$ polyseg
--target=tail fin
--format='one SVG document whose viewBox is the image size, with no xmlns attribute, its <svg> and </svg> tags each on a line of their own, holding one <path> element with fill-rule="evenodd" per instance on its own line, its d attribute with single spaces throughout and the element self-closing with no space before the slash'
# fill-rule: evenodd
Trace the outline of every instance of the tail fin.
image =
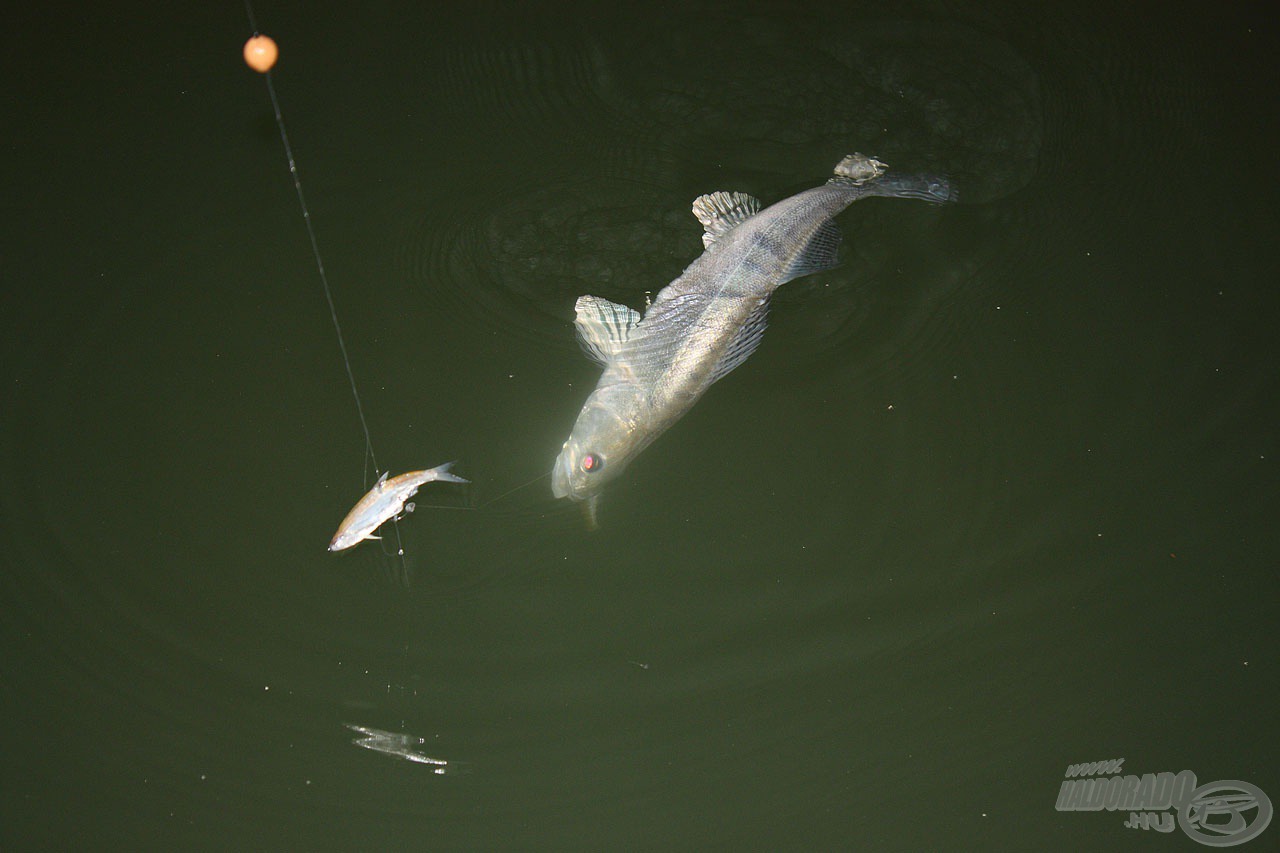
<svg viewBox="0 0 1280 853">
<path fill-rule="evenodd" d="M 430 470 L 435 474 L 434 480 L 438 481 L 467 484 L 471 482 L 450 472 L 451 467 L 456 464 L 456 460 L 436 467 Z"/>
<path fill-rule="evenodd" d="M 828 183 L 842 185 L 858 191 L 858 197 L 881 197 L 915 199 L 938 203 L 954 202 L 958 200 L 958 193 L 946 177 L 937 175 L 911 175 L 889 172 L 887 164 L 859 153 L 844 156 L 834 169 L 835 175 Z"/>
<path fill-rule="evenodd" d="M 958 192 L 946 177 L 935 175 L 909 175 L 890 173 L 860 188 L 864 195 L 894 198 L 916 199 L 936 203 L 949 203 L 958 201 Z"/>
</svg>

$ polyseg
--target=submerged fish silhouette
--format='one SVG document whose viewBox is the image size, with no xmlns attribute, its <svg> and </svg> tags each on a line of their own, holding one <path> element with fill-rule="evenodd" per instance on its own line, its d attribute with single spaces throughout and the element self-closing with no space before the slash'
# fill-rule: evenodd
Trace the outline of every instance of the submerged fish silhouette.
<svg viewBox="0 0 1280 853">
<path fill-rule="evenodd" d="M 385 471 L 375 485 L 352 509 L 343 520 L 328 547 L 328 551 L 337 551 L 352 547 L 365 539 L 379 539 L 372 534 L 381 524 L 400 513 L 405 507 L 405 502 L 415 494 L 421 485 L 436 480 L 458 483 L 470 482 L 448 471 L 455 463 L 449 462 L 432 469 L 409 472 L 390 479 Z M 412 512 L 413 505 L 409 503 L 408 508 Z"/>
<path fill-rule="evenodd" d="M 758 345 L 766 325 L 768 299 L 775 289 L 790 280 L 834 267 L 841 234 L 831 219 L 857 199 L 873 196 L 943 202 L 956 200 L 955 192 L 945 177 L 891 174 L 881 162 L 857 153 L 843 157 L 827 184 L 798 193 L 763 210 L 758 199 L 738 192 L 716 192 L 696 198 L 692 210 L 704 227 L 705 252 L 659 294 L 642 317 L 638 312 L 595 296 L 580 296 L 575 305 L 577 338 L 587 354 L 605 368 L 598 384 L 587 400 L 552 470 L 553 495 L 587 502 L 588 520 L 594 526 L 596 501 L 603 486 L 621 474 L 630 461 L 689 410 L 707 388 L 745 361 Z"/>
</svg>

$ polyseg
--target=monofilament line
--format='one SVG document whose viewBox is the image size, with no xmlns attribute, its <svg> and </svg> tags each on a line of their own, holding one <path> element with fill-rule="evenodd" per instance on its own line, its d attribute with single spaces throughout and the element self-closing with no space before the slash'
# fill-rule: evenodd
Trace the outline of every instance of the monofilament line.
<svg viewBox="0 0 1280 853">
<path fill-rule="evenodd" d="M 354 374 L 328 279 L 302 186 L 296 162 L 286 130 L 278 97 L 274 87 L 272 74 L 270 70 L 264 74 L 275 118 L 286 155 L 290 172 L 328 307 L 364 435 L 366 452 L 373 465 L 375 476 L 380 472 Z M 255 34 L 254 17 L 250 3 L 246 0 L 246 10 Z"/>
<path fill-rule="evenodd" d="M 366 449 L 372 462 L 376 474 L 381 470 L 378 466 L 362 404 L 330 287 L 302 187 L 294 156 L 288 138 L 270 71 L 265 76 L 276 119 L 308 235 L 328 306 L 366 442 Z"/>
<path fill-rule="evenodd" d="M 278 97 L 274 87 L 273 78 L 269 66 L 264 72 L 275 119 L 286 155 L 290 172 L 326 300 L 365 439 L 366 464 L 372 462 L 375 478 L 380 471 L 347 349 L 313 225 L 306 201 L 292 148 L 288 138 Z M 397 542 L 397 550 L 406 573 L 408 569 L 397 520 L 393 519 Z M 245 7 L 251 30 L 255 37 L 259 34 L 250 0 L 245 0 Z M 369 483 L 368 472 L 366 466 L 365 485 Z"/>
</svg>

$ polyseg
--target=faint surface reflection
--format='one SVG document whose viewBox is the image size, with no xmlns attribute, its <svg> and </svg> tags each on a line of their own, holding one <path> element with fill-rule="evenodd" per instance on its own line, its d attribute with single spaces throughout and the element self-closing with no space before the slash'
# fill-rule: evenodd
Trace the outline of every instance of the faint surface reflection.
<svg viewBox="0 0 1280 853">
<path fill-rule="evenodd" d="M 361 735 L 351 741 L 354 745 L 412 762 L 431 766 L 436 775 L 454 774 L 460 771 L 456 764 L 443 759 L 427 756 L 419 749 L 425 743 L 425 739 L 404 733 L 391 732 L 353 724 L 346 724 L 347 728 Z"/>
</svg>

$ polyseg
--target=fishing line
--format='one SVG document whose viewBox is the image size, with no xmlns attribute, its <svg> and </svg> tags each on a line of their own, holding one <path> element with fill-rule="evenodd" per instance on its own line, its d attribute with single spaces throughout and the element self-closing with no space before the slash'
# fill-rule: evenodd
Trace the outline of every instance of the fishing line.
<svg viewBox="0 0 1280 853">
<path fill-rule="evenodd" d="M 532 479 L 505 492 L 497 497 L 485 502 L 476 508 L 477 510 L 485 508 L 510 495 L 533 484 L 538 482 L 544 478 L 550 476 L 551 472 L 548 471 Z"/>
<path fill-rule="evenodd" d="M 451 506 L 417 503 L 416 506 L 424 508 L 454 510 L 476 511 L 484 509 L 512 494 L 549 476 L 552 472 L 548 471 L 526 482 L 514 487 L 491 499 L 477 506 Z"/>
<path fill-rule="evenodd" d="M 287 159 L 290 172 L 327 304 L 365 439 L 364 482 L 367 487 L 369 483 L 368 464 L 372 463 L 375 479 L 380 472 L 369 429 L 332 293 L 305 197 L 295 157 L 287 134 L 279 101 L 273 81 L 269 63 L 261 72 L 265 78 L 276 122 Z M 260 35 L 250 0 L 245 0 L 245 9 L 254 38 Z M 405 554 L 397 519 L 393 519 L 397 542 L 397 549 L 401 562 L 405 563 Z"/>
</svg>

